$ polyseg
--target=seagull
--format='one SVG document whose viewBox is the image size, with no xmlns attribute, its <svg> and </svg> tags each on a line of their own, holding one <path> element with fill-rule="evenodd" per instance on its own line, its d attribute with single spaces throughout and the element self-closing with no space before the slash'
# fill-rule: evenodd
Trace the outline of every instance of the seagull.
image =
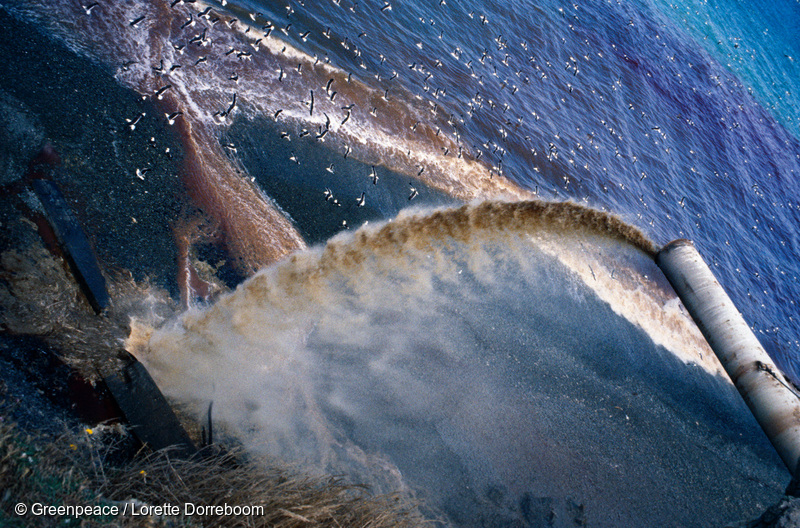
<svg viewBox="0 0 800 528">
<path fill-rule="evenodd" d="M 224 115 L 229 115 L 233 110 L 236 104 L 236 92 L 234 92 L 233 95 L 232 101 L 230 105 L 226 111 L 225 110 Z"/>
<path fill-rule="evenodd" d="M 145 19 L 145 16 L 143 15 L 129 22 L 131 27 L 136 27 L 139 23 Z"/>
<path fill-rule="evenodd" d="M 349 119 L 351 114 L 350 110 L 348 110 L 346 115 L 344 119 L 341 121 L 340 126 L 345 124 Z"/>
<path fill-rule="evenodd" d="M 90 4 L 82 7 L 87 15 L 91 15 L 92 10 L 99 5 L 99 2 L 94 2 Z"/>
<path fill-rule="evenodd" d="M 373 185 L 377 185 L 378 180 L 379 178 L 374 166 L 372 166 L 371 169 L 371 174 Z"/>
<path fill-rule="evenodd" d="M 385 2 L 384 6 L 380 9 L 381 12 L 390 11 L 392 8 L 390 3 L 389 2 Z"/>
<path fill-rule="evenodd" d="M 333 174 L 334 172 L 334 163 L 331 163 L 326 169 L 326 171 Z"/>
<path fill-rule="evenodd" d="M 179 111 L 177 111 L 170 114 L 166 114 L 165 112 L 165 116 L 167 117 L 169 126 L 170 125 L 174 125 L 175 121 L 179 116 L 183 115 L 183 112 Z"/>
<path fill-rule="evenodd" d="M 141 119 L 142 117 L 146 116 L 146 113 L 141 113 L 141 114 L 136 117 L 136 118 L 132 120 L 126 118 L 126 122 L 130 125 L 128 125 L 131 131 L 133 131 L 138 123 Z"/>
<path fill-rule="evenodd" d="M 415 187 L 411 186 L 410 189 L 410 193 L 408 199 L 410 201 L 417 197 L 419 193 Z"/>
<path fill-rule="evenodd" d="M 193 37 L 189 40 L 189 44 L 196 43 L 200 43 L 205 40 L 207 31 L 206 27 L 201 34 L 198 34 Z"/>
<path fill-rule="evenodd" d="M 365 204 L 365 192 L 362 192 L 360 197 L 356 199 L 357 205 L 359 207 L 363 207 Z"/>
<path fill-rule="evenodd" d="M 142 180 L 146 179 L 144 178 L 145 174 L 151 170 L 153 169 L 149 168 L 150 167 L 142 169 L 137 168 L 136 171 L 136 177 Z"/>
<path fill-rule="evenodd" d="M 332 191 L 328 188 L 327 187 L 323 193 L 326 202 L 331 200 L 333 198 Z"/>
<path fill-rule="evenodd" d="M 310 104 L 309 102 L 310 110 L 310 115 L 312 115 L 313 117 L 314 101 L 314 94 L 313 90 L 310 90 Z"/>
<path fill-rule="evenodd" d="M 158 100 L 162 100 L 164 92 L 172 87 L 171 83 L 166 85 L 156 90 L 155 95 L 156 95 Z"/>
</svg>

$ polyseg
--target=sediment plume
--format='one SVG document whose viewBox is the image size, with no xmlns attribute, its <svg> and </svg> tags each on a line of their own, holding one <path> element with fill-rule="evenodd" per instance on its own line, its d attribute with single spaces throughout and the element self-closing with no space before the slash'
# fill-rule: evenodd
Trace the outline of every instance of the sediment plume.
<svg viewBox="0 0 800 528">
<path fill-rule="evenodd" d="M 321 129 L 328 118 L 330 128 L 324 148 L 352 151 L 352 157 L 367 163 L 387 167 L 463 201 L 492 198 L 526 199 L 533 196 L 509 179 L 491 172 L 487 164 L 476 160 L 448 129 L 447 116 L 418 100 L 398 86 L 390 97 L 341 69 L 302 52 L 276 35 L 259 38 L 254 24 L 245 13 L 234 13 L 215 5 L 200 2 L 189 5 L 148 4 L 137 2 L 130 4 L 109 4 L 88 17 L 79 4 L 60 4 L 45 11 L 31 4 L 21 8 L 25 15 L 46 24 L 74 50 L 107 65 L 123 85 L 156 102 L 165 116 L 173 115 L 185 149 L 183 180 L 193 202 L 220 226 L 226 246 L 243 271 L 251 272 L 305 245 L 285 215 L 250 182 L 245 171 L 221 149 L 220 136 L 235 118 L 272 115 L 281 110 L 280 125 L 293 134 Z M 198 16 L 194 26 L 184 23 L 200 6 L 240 17 L 237 23 L 210 25 Z M 338 100 L 318 95 L 314 110 L 309 112 L 308 99 L 311 91 L 321 92 L 326 84 L 339 92 Z M 141 16 L 145 18 L 134 26 L 128 22 Z"/>
<path fill-rule="evenodd" d="M 262 267 L 278 261 L 291 252 L 305 247 L 305 242 L 287 218 L 252 184 L 237 173 L 210 132 L 201 124 L 194 125 L 184 122 L 182 135 L 186 154 L 183 177 L 184 183 L 191 198 L 219 227 L 223 242 L 233 256 L 243 272 L 250 274 Z"/>
<path fill-rule="evenodd" d="M 569 202 L 522 201 L 518 202 L 484 201 L 455 208 L 438 210 L 433 212 L 408 213 L 376 229 L 363 229 L 357 232 L 353 241 L 342 243 L 335 240 L 327 244 L 320 258 L 319 271 L 338 266 L 338 262 L 361 262 L 366 256 L 365 248 L 372 255 L 395 253 L 405 248 L 422 249 L 435 247 L 450 240 L 467 243 L 475 237 L 495 236 L 504 234 L 517 235 L 533 234 L 538 231 L 577 233 L 597 235 L 624 242 L 652 257 L 657 253 L 656 245 L 640 231 L 614 215 Z"/>
<path fill-rule="evenodd" d="M 409 233 L 419 232 L 426 235 L 428 244 L 439 233 L 460 241 L 467 241 L 476 229 L 491 232 L 515 232 L 520 234 L 542 229 L 573 231 L 605 236 L 617 240 L 623 241 L 651 256 L 656 255 L 656 246 L 644 234 L 615 215 L 570 202 L 548 202 L 535 200 L 517 202 L 487 201 L 465 205 L 456 209 L 445 209 L 426 215 L 404 217 L 401 221 L 387 224 L 373 237 L 377 240 L 395 238 L 394 233 L 400 230 Z"/>
<path fill-rule="evenodd" d="M 549 437 L 552 420 L 575 421 L 574 412 L 587 402 L 598 406 L 609 388 L 598 389 L 584 400 L 572 395 L 586 384 L 607 383 L 605 367 L 593 368 L 608 361 L 612 382 L 626 387 L 639 373 L 684 368 L 682 363 L 694 363 L 715 375 L 715 366 L 699 357 L 685 316 L 672 309 L 663 341 L 677 349 L 674 355 L 647 338 L 652 328 L 645 326 L 652 315 L 664 311 L 663 291 L 651 292 L 641 278 L 655 270 L 652 242 L 613 216 L 570 203 L 490 201 L 434 210 L 406 210 L 393 220 L 337 235 L 323 246 L 297 252 L 258 273 L 207 307 L 195 307 L 157 329 L 136 324 L 126 347 L 145 364 L 165 393 L 202 417 L 211 401 L 217 417 L 214 430 L 230 431 L 250 450 L 304 463 L 316 471 L 341 473 L 380 492 L 407 492 L 420 474 L 434 502 L 454 492 L 444 484 L 462 478 L 460 460 L 474 460 L 477 468 L 489 460 L 521 490 L 526 490 L 538 465 L 526 462 L 544 444 L 558 475 L 575 458 L 557 455 L 563 442 Z M 553 395 L 529 399 L 551 383 Z M 588 436 L 608 438 L 592 424 Z M 621 413 L 621 427 L 628 431 L 629 418 Z M 566 408 L 556 411 L 551 405 L 564 399 Z"/>
</svg>

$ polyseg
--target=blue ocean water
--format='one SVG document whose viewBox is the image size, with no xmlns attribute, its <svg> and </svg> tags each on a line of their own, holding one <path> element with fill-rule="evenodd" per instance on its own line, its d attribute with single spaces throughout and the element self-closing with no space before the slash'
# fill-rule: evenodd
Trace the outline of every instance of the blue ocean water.
<svg viewBox="0 0 800 528">
<path fill-rule="evenodd" d="M 391 91 L 397 84 L 436 104 L 452 117 L 463 144 L 522 186 L 550 199 L 571 199 L 619 214 L 662 244 L 679 237 L 693 239 L 769 352 L 789 375 L 800 380 L 800 329 L 795 312 L 798 295 L 798 174 L 800 170 L 800 143 L 798 139 L 798 30 L 800 11 L 797 2 L 772 2 L 758 9 L 735 2 L 537 2 L 483 3 L 437 2 L 391 3 L 391 9 L 381 10 L 384 2 L 341 2 L 290 4 L 266 2 L 247 4 L 279 26 L 291 25 L 286 38 L 306 50 Z"/>
<path fill-rule="evenodd" d="M 797 2 L 768 2 L 756 9 L 751 9 L 734 2 L 655 2 L 656 6 L 672 19 L 677 26 L 683 28 L 719 62 L 724 65 L 740 78 L 747 88 L 769 112 L 797 138 L 799 132 L 797 104 L 798 82 L 796 62 L 800 49 L 796 36 L 800 30 L 800 7 Z"/>
<path fill-rule="evenodd" d="M 373 484 L 376 490 L 417 493 L 452 525 L 578 525 L 717 524 L 755 513 L 781 492 L 785 473 L 736 394 L 703 349 L 632 225 L 661 245 L 681 236 L 693 239 L 781 369 L 800 380 L 800 329 L 796 320 L 799 143 L 797 132 L 795 51 L 796 3 L 776 4 L 755 15 L 736 5 L 588 2 L 412 2 L 322 0 L 209 2 L 214 14 L 202 17 L 206 3 L 154 2 L 101 3 L 89 13 L 83 6 L 19 0 L 3 3 L 12 14 L 108 71 L 110 78 L 146 101 L 104 106 L 97 121 L 112 139 L 102 155 L 108 166 L 73 145 L 92 144 L 91 135 L 55 134 L 69 154 L 60 184 L 83 199 L 101 254 L 135 262 L 151 278 L 176 262 L 182 287 L 192 287 L 200 260 L 206 272 L 238 257 L 249 280 L 211 306 L 194 306 L 163 325 L 139 352 L 167 395 L 203 410 L 214 400 L 215 420 L 253 449 Z M 607 216 L 572 207 L 555 207 L 549 224 L 508 204 L 417 210 L 527 193 L 549 202 L 570 201 L 621 216 L 608 230 Z M 203 212 L 186 223 L 174 206 L 147 209 L 174 188 L 182 201 Z M 156 257 L 140 239 L 136 255 L 120 241 L 133 234 L 158 223 L 150 233 L 164 248 Z M 41 89 L 42 110 L 23 88 L 4 87 L 39 114 L 64 115 Z M 225 250 L 203 254 L 195 248 L 217 236 Z M 76 94 L 91 82 L 70 82 Z"/>
</svg>

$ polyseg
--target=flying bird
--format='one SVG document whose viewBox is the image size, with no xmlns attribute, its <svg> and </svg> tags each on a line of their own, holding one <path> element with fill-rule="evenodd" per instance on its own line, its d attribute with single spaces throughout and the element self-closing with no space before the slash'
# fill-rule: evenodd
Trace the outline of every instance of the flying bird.
<svg viewBox="0 0 800 528">
<path fill-rule="evenodd" d="M 235 108 L 237 96 L 235 92 L 233 94 L 232 101 L 227 110 L 222 114 L 228 116 L 233 110 Z"/>
<path fill-rule="evenodd" d="M 165 112 L 165 116 L 167 117 L 169 126 L 170 125 L 174 125 L 175 121 L 179 116 L 183 115 L 183 112 L 179 111 L 177 111 L 170 114 L 166 114 Z"/>
<path fill-rule="evenodd" d="M 82 7 L 87 15 L 91 15 L 92 10 L 98 6 L 100 2 L 94 2 L 90 4 Z"/>
<path fill-rule="evenodd" d="M 133 120 L 125 118 L 131 131 L 135 130 L 135 128 L 138 123 L 142 118 L 142 117 L 146 116 L 146 113 L 141 113 Z"/>
<path fill-rule="evenodd" d="M 155 91 L 155 95 L 157 96 L 157 99 L 161 100 L 163 97 L 164 92 L 172 87 L 171 83 L 166 85 L 160 88 Z"/>
</svg>

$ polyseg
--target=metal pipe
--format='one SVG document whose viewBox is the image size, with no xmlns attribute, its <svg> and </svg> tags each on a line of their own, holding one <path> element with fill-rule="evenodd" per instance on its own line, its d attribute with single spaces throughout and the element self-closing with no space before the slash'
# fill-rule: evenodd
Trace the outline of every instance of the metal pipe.
<svg viewBox="0 0 800 528">
<path fill-rule="evenodd" d="M 698 252 L 691 241 L 680 238 L 664 246 L 656 256 L 656 262 L 673 287 L 715 353 L 751 411 L 794 478 L 800 477 L 800 399 L 791 387 L 790 383 L 775 365 Z"/>
</svg>

